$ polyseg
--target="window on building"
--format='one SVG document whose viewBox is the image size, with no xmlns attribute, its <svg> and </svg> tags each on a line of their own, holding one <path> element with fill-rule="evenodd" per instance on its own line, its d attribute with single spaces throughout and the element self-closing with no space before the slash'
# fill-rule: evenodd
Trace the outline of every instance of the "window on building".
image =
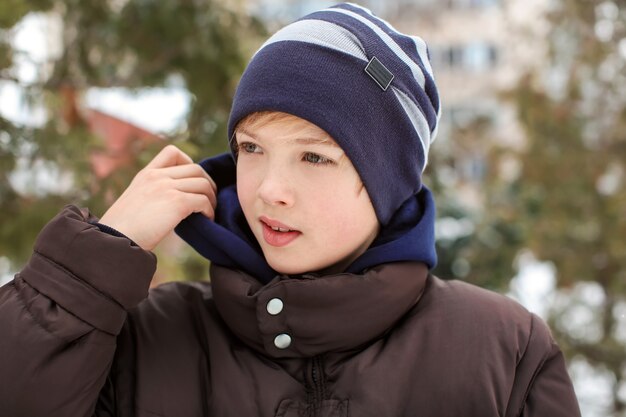
<svg viewBox="0 0 626 417">
<path fill-rule="evenodd" d="M 479 183 L 483 182 L 486 172 L 486 160 L 483 155 L 476 153 L 471 155 L 464 155 L 457 160 L 457 164 L 462 178 L 469 182 Z"/>
<path fill-rule="evenodd" d="M 480 104 L 482 105 L 454 105 L 447 108 L 447 119 L 446 121 L 452 129 L 459 129 L 466 128 L 473 124 L 482 120 L 487 122 L 493 125 L 497 121 L 496 112 L 491 105 Z"/>
<path fill-rule="evenodd" d="M 480 9 L 487 8 L 498 5 L 500 2 L 500 0 L 446 0 L 446 4 L 448 8 L 455 9 Z"/>
<path fill-rule="evenodd" d="M 477 71 L 477 72 L 489 70 L 495 66 L 497 59 L 497 49 L 492 45 L 482 42 L 475 42 L 467 45 L 464 49 L 464 68 L 473 71 Z"/>
<path fill-rule="evenodd" d="M 447 49 L 447 60 L 446 65 L 450 68 L 462 68 L 464 63 L 464 51 L 462 47 L 458 46 L 452 46 Z"/>
<path fill-rule="evenodd" d="M 492 70 L 498 63 L 498 49 L 493 45 L 486 42 L 475 42 L 466 45 L 434 46 L 430 48 L 432 62 L 434 67 L 439 70 L 452 71 L 482 72 Z"/>
</svg>

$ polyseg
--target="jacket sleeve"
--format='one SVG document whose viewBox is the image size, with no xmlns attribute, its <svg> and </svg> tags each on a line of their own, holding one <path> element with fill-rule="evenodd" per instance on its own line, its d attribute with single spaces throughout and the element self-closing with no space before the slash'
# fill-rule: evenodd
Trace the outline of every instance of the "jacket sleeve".
<svg viewBox="0 0 626 417">
<path fill-rule="evenodd" d="M 68 206 L 42 230 L 37 239 L 32 256 L 25 268 L 0 290 L 0 414 L 14 417 L 59 416 L 92 416 L 100 392 L 105 383 L 116 350 L 116 339 L 126 319 L 126 311 L 136 305 L 147 296 L 148 288 L 156 267 L 156 259 L 154 255 L 133 244 L 129 239 L 104 233 L 88 222 L 96 219 L 74 206 Z"/>
<path fill-rule="evenodd" d="M 580 417 L 581 413 L 571 380 L 568 374 L 563 354 L 553 338 L 546 324 L 538 316 L 532 315 L 532 328 L 527 347 L 521 360 L 517 367 L 514 385 L 506 417 Z"/>
</svg>

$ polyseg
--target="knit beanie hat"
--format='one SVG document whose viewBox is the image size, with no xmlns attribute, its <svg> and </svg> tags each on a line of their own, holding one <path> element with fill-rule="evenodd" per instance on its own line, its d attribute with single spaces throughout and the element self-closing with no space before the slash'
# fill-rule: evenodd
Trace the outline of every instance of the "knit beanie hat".
<svg viewBox="0 0 626 417">
<path fill-rule="evenodd" d="M 418 37 L 403 34 L 365 8 L 351 3 L 344 3 L 308 15 L 280 30 L 268 39 L 254 55 L 242 76 L 235 95 L 228 125 L 228 132 L 232 142 L 237 123 L 251 113 L 270 110 L 285 112 L 302 118 L 325 130 L 342 148 L 358 172 L 369 195 L 380 223 L 385 226 L 403 203 L 421 190 L 422 173 L 427 163 L 429 146 L 435 137 L 440 113 L 440 103 L 425 42 Z"/>
</svg>

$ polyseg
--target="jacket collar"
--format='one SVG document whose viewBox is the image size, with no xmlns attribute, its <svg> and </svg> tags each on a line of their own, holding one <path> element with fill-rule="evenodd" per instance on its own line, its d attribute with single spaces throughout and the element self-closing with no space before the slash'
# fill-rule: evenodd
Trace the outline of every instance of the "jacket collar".
<svg viewBox="0 0 626 417">
<path fill-rule="evenodd" d="M 276 276 L 272 281 L 264 285 L 255 278 L 241 271 L 215 265 L 211 266 L 212 287 L 217 310 L 228 326 L 245 344 L 262 353 L 274 358 L 310 357 L 332 351 L 338 352 L 352 350 L 382 336 L 416 304 L 423 293 L 428 275 L 428 266 L 417 262 L 398 262 L 378 266 L 362 274 L 345 273 L 325 276 L 305 275 L 301 277 Z"/>
</svg>

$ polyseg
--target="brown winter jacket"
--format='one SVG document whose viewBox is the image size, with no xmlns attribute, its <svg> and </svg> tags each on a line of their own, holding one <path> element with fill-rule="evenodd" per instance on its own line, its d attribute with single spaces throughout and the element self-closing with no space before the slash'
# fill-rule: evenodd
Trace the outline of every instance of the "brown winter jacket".
<svg viewBox="0 0 626 417">
<path fill-rule="evenodd" d="M 147 292 L 155 267 L 155 257 L 124 238 L 108 235 L 86 222 L 88 214 L 70 205 L 41 232 L 27 267 L 0 291 L 0 417 L 72 416 L 167 417 L 206 416 L 478 417 L 505 416 L 579 417 L 576 399 L 561 354 L 542 321 L 508 298 L 459 282 L 442 281 L 430 275 L 422 263 L 395 263 L 373 268 L 362 275 L 342 274 L 321 277 L 277 278 L 265 286 L 241 272 L 212 266 L 212 283 L 170 283 Z"/>
</svg>

